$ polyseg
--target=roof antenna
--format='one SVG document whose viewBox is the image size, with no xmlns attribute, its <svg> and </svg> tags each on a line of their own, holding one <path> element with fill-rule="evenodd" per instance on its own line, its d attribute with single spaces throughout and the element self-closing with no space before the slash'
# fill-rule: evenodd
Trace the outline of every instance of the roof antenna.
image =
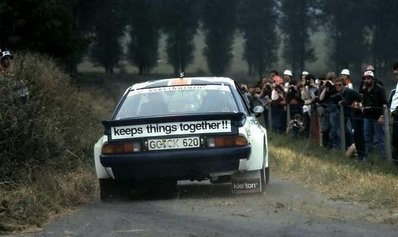
<svg viewBox="0 0 398 237">
<path fill-rule="evenodd" d="M 179 75 L 180 79 L 183 79 L 185 75 L 185 74 L 182 69 L 181 55 L 180 48 L 180 43 L 179 41 L 177 46 L 178 48 L 178 52 L 179 68 Z"/>
</svg>

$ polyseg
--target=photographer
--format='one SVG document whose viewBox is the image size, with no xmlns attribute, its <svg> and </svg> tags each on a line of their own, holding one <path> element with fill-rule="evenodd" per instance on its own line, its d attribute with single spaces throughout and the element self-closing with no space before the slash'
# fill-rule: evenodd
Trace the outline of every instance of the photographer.
<svg viewBox="0 0 398 237">
<path fill-rule="evenodd" d="M 341 95 L 337 91 L 334 85 L 334 83 L 336 76 L 334 72 L 329 72 L 326 77 L 322 84 L 320 89 L 321 91 L 319 99 L 321 104 L 324 109 L 322 114 L 320 114 L 321 131 L 322 141 L 322 146 L 331 149 L 339 149 L 340 143 L 339 129 L 340 129 L 339 119 L 340 115 L 338 102 L 341 100 Z"/>
<path fill-rule="evenodd" d="M 281 133 L 285 132 L 286 128 L 286 104 L 285 95 L 284 91 L 283 84 L 277 84 L 279 85 L 274 85 L 271 94 L 271 112 L 273 119 L 272 126 L 273 130 L 279 133 Z"/>
<path fill-rule="evenodd" d="M 304 103 L 304 102 L 301 97 L 301 95 L 299 91 L 296 86 L 296 81 L 292 80 L 289 84 L 289 87 L 287 88 L 286 99 L 286 103 L 290 105 L 290 115 L 292 118 L 295 114 L 299 114 L 302 115 L 302 110 Z"/>
</svg>

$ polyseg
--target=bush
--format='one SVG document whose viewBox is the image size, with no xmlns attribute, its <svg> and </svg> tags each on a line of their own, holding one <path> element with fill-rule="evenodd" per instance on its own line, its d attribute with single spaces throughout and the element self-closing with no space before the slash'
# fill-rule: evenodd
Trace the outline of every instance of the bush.
<svg viewBox="0 0 398 237">
<path fill-rule="evenodd" d="M 90 157 L 94 137 L 98 137 L 98 133 L 93 112 L 90 103 L 90 99 L 71 85 L 69 76 L 65 74 L 48 58 L 32 54 L 16 55 L 14 67 L 14 78 L 25 82 L 29 89 L 30 95 L 28 102 L 24 103 L 16 96 L 12 90 L 6 87 L 1 87 L 0 110 L 0 164 L 2 168 L 0 172 L 0 181 L 9 181 L 16 182 L 27 175 L 23 174 L 27 168 L 40 167 L 49 162 L 62 168 L 66 165 L 70 168 L 74 168 L 80 163 L 75 160 L 84 159 Z M 64 161 L 57 165 L 60 158 Z"/>
<path fill-rule="evenodd" d="M 35 54 L 28 53 L 15 55 L 13 71 L 14 75 L 13 80 L 23 81 L 29 89 L 30 95 L 27 103 L 23 102 L 3 80 L 0 84 L 0 216 L 0 233 L 5 226 L 9 226 L 42 223 L 50 213 L 63 208 L 86 202 L 92 198 L 97 187 L 92 156 L 92 146 L 104 130 L 98 120 L 100 107 L 93 97 L 94 93 L 88 93 L 82 92 L 71 84 L 71 78 L 66 74 L 49 58 Z"/>
</svg>

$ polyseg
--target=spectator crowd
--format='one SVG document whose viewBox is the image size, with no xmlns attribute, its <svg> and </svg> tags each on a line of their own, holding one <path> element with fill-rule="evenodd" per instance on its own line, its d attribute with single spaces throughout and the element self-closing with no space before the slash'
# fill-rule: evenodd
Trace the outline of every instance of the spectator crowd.
<svg viewBox="0 0 398 237">
<path fill-rule="evenodd" d="M 375 68 L 369 64 L 362 72 L 362 78 L 357 90 L 354 88 L 349 69 L 343 69 L 338 75 L 334 72 L 327 72 L 317 78 L 312 74 L 304 70 L 298 79 L 294 78 L 291 70 L 285 70 L 281 76 L 276 70 L 270 71 L 270 76 L 262 79 L 255 85 L 242 84 L 241 88 L 251 105 L 262 104 L 265 108 L 263 116 L 266 127 L 277 133 L 292 133 L 298 137 L 310 137 L 322 146 L 329 149 L 344 149 L 348 155 L 356 157 L 358 161 L 366 161 L 372 153 L 382 160 L 386 160 L 386 134 L 389 135 L 389 131 L 385 125 L 389 121 L 384 118 L 387 110 L 388 118 L 392 117 L 391 156 L 393 162 L 398 165 L 398 89 L 387 93 L 382 82 L 375 75 Z M 392 66 L 394 75 L 398 81 L 398 62 Z"/>
</svg>

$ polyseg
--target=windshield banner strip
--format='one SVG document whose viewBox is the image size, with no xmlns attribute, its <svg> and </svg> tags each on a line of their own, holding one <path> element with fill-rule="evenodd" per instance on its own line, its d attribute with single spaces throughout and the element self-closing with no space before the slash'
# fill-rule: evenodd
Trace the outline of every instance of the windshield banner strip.
<svg viewBox="0 0 398 237">
<path fill-rule="evenodd" d="M 163 92 L 168 91 L 172 91 L 191 90 L 214 90 L 230 92 L 231 91 L 229 86 L 225 85 L 193 85 L 189 86 L 170 86 L 166 87 L 148 88 L 130 91 L 128 95 L 129 96 L 140 94 L 155 93 Z"/>
</svg>

